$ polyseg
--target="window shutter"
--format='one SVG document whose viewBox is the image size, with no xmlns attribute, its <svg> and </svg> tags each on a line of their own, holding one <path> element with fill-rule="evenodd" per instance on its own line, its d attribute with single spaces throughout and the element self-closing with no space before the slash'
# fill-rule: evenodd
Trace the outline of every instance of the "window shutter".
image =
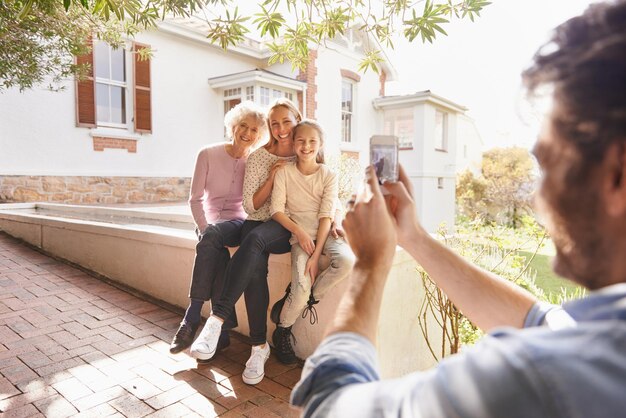
<svg viewBox="0 0 626 418">
<path fill-rule="evenodd" d="M 136 132 L 148 133 L 152 133 L 151 116 L 151 94 L 150 59 L 141 60 L 138 52 L 144 48 L 150 48 L 145 44 L 133 43 L 134 67 L 134 126 Z"/>
<path fill-rule="evenodd" d="M 76 57 L 77 65 L 88 64 L 89 68 L 86 78 L 83 80 L 76 80 L 76 124 L 80 127 L 96 127 L 96 121 L 95 86 L 94 72 L 93 47 L 93 42 L 91 38 L 86 42 L 90 49 L 89 53 Z"/>
</svg>

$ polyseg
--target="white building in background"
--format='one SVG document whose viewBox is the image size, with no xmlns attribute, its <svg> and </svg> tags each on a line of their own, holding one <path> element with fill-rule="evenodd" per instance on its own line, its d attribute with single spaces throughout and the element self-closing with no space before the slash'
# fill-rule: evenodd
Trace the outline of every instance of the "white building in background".
<svg viewBox="0 0 626 418">
<path fill-rule="evenodd" d="M 457 174 L 468 170 L 477 176 L 481 173 L 482 154 L 484 150 L 484 143 L 480 134 L 475 124 L 473 119 L 464 114 L 458 116 L 457 127 L 457 147 L 456 170 Z"/>
<path fill-rule="evenodd" d="M 431 231 L 442 221 L 454 224 L 454 173 L 458 158 L 459 126 L 466 124 L 465 132 L 476 132 L 471 121 L 464 116 L 465 108 L 428 92 L 385 98 L 385 82 L 396 79 L 395 69 L 388 60 L 382 63 L 382 74 L 356 72 L 367 48 L 381 48 L 373 40 L 351 30 L 348 36 L 331 41 L 311 52 L 309 65 L 304 71 L 292 70 L 290 64 L 267 65 L 269 51 L 262 43 L 250 40 L 226 52 L 208 43 L 204 21 L 192 19 L 174 19 L 162 22 L 157 30 L 141 33 L 123 50 L 113 50 L 106 43 L 96 41 L 91 56 L 79 57 L 79 62 L 91 63 L 94 71 L 91 78 L 80 82 L 69 81 L 60 93 L 37 88 L 21 93 L 15 89 L 0 93 L 0 201 L 46 201 L 72 203 L 138 203 L 186 200 L 196 154 L 202 146 L 224 140 L 224 113 L 242 100 L 252 100 L 265 106 L 277 97 L 287 97 L 297 103 L 304 115 L 319 121 L 327 132 L 326 154 L 343 153 L 358 160 L 364 167 L 368 162 L 369 137 L 377 133 L 396 133 L 402 140 L 401 161 L 408 170 L 414 182 L 421 217 Z M 147 46 L 154 50 L 150 61 L 139 61 L 134 51 Z M 465 155 L 473 155 L 475 143 L 469 141 Z"/>
<path fill-rule="evenodd" d="M 472 120 L 465 115 L 467 108 L 435 94 L 427 90 L 413 94 L 383 97 L 374 100 L 374 106 L 382 112 L 382 131 L 386 134 L 393 134 L 400 138 L 400 160 L 413 184 L 419 218 L 427 230 L 434 231 L 443 223 L 449 226 L 455 225 L 455 192 L 456 176 L 459 172 L 480 162 L 482 151 L 482 142 Z"/>
</svg>

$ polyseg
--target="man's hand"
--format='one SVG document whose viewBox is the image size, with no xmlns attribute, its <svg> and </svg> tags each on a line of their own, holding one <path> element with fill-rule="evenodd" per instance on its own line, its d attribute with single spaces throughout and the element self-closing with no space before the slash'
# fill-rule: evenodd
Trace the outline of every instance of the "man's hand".
<svg viewBox="0 0 626 418">
<path fill-rule="evenodd" d="M 348 241 L 357 259 L 357 263 L 374 266 L 382 263 L 390 264 L 393 258 L 397 241 L 397 234 L 394 222 L 387 208 L 386 202 L 383 196 L 373 167 L 369 166 L 366 171 L 367 184 L 365 192 L 358 196 L 354 202 L 349 202 L 348 208 L 349 210 L 343 223 Z M 366 200 L 367 195 L 371 195 L 371 199 Z"/>
<path fill-rule="evenodd" d="M 402 166 L 400 166 L 399 181 L 394 183 L 385 182 L 383 186 L 388 192 L 386 196 L 387 206 L 390 213 L 393 219 L 398 239 L 398 244 L 404 248 L 410 240 L 414 240 L 420 233 L 424 232 L 417 219 L 416 214 L 415 204 L 412 197 L 412 187 L 409 179 Z"/>
</svg>

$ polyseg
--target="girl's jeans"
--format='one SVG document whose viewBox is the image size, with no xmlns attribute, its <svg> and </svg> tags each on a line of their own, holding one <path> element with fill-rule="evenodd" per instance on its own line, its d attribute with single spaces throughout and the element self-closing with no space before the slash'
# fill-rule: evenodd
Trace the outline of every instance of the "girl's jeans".
<svg viewBox="0 0 626 418">
<path fill-rule="evenodd" d="M 246 220 L 243 225 L 241 236 L 241 244 L 227 267 L 225 283 L 221 296 L 213 306 L 213 314 L 223 319 L 228 318 L 234 311 L 234 306 L 239 297 L 244 293 L 250 331 L 251 345 L 260 345 L 265 344 L 267 331 L 267 312 L 269 304 L 269 290 L 267 280 L 269 254 L 282 254 L 288 252 L 291 247 L 289 243 L 291 233 L 274 220 L 264 222 Z"/>
<path fill-rule="evenodd" d="M 291 289 L 283 307 L 280 318 L 280 327 L 289 327 L 293 325 L 306 306 L 311 292 L 315 300 L 320 300 L 333 287 L 348 276 L 355 262 L 355 258 L 350 248 L 343 238 L 336 239 L 329 235 L 324 245 L 323 254 L 330 258 L 330 266 L 319 273 L 312 287 L 310 275 L 304 272 L 309 256 L 297 243 L 292 246 L 292 274 Z"/>
<path fill-rule="evenodd" d="M 207 300 L 211 299 L 212 306 L 222 292 L 225 280 L 225 273 L 230 260 L 230 253 L 226 247 L 237 247 L 240 243 L 241 232 L 244 222 L 243 220 L 231 220 L 209 225 L 199 236 L 199 241 L 196 247 L 196 252 L 189 295 L 191 299 Z M 231 315 L 227 316 L 224 325 L 224 329 L 231 329 L 237 326 L 236 314 L 233 310 Z"/>
</svg>

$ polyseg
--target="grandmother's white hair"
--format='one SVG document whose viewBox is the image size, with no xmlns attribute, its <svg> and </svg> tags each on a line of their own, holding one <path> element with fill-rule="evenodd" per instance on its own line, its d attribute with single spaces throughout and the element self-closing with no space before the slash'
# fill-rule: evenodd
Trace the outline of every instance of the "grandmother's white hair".
<svg viewBox="0 0 626 418">
<path fill-rule="evenodd" d="M 228 138 L 232 139 L 233 128 L 245 118 L 251 116 L 256 119 L 259 135 L 259 139 L 261 139 L 267 134 L 266 113 L 262 108 L 251 101 L 245 101 L 238 104 L 226 113 L 224 119 L 224 123 L 227 132 Z"/>
</svg>

